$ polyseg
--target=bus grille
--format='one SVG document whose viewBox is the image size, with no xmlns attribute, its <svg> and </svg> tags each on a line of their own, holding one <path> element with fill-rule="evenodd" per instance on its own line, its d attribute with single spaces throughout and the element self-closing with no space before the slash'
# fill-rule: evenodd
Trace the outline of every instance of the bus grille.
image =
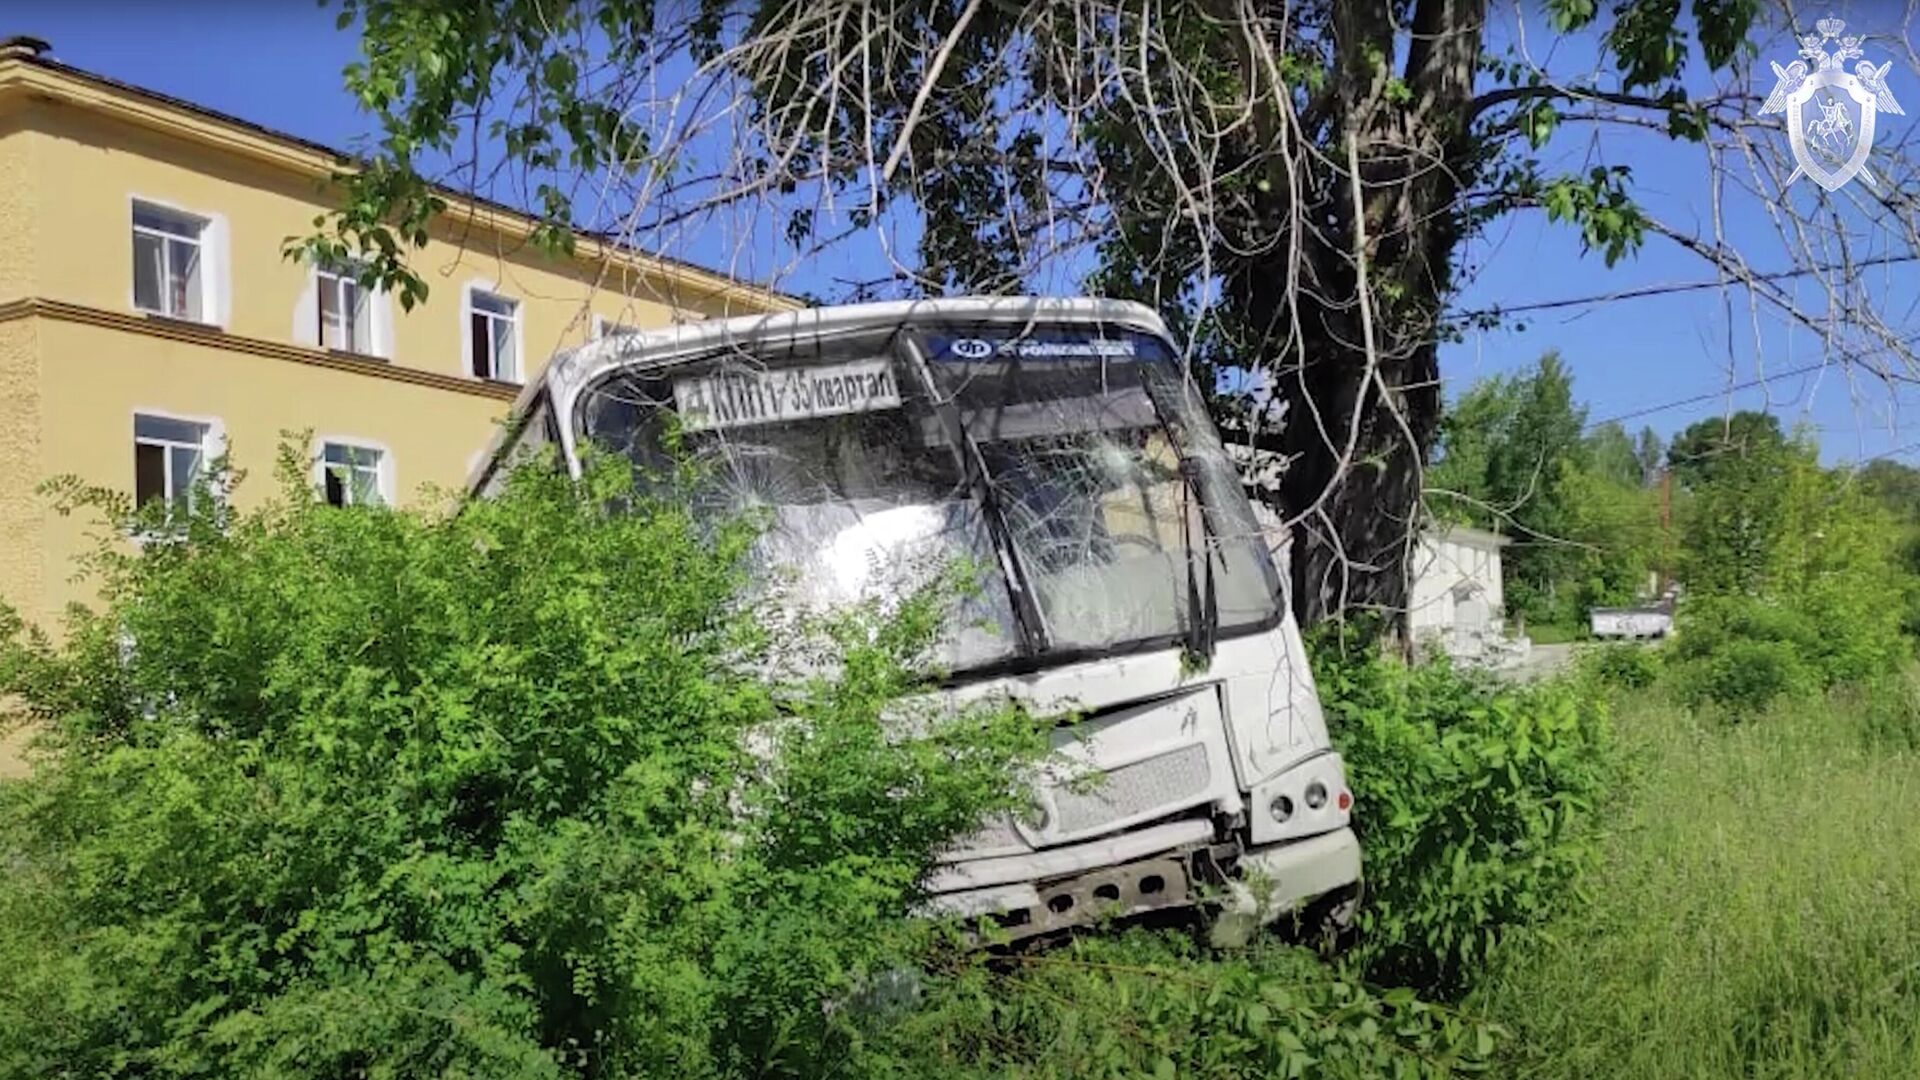
<svg viewBox="0 0 1920 1080">
<path fill-rule="evenodd" d="M 1058 815 L 1057 832 L 1071 835 L 1098 828 L 1103 824 L 1186 801 L 1206 791 L 1212 778 L 1206 745 L 1198 743 L 1113 769 L 1091 779 L 1087 785 L 1062 785 L 1052 791 Z"/>
</svg>

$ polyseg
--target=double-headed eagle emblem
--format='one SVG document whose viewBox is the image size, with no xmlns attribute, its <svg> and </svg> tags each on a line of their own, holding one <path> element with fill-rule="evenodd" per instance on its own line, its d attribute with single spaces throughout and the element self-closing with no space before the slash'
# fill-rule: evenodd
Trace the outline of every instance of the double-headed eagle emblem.
<svg viewBox="0 0 1920 1080">
<path fill-rule="evenodd" d="M 1784 67 L 1774 61 L 1771 66 L 1779 81 L 1760 110 L 1761 116 L 1785 112 L 1791 147 L 1797 166 L 1787 183 L 1805 174 L 1828 191 L 1834 191 L 1857 174 L 1871 185 L 1877 183 L 1864 166 L 1872 145 L 1877 112 L 1905 115 L 1886 83 L 1892 60 L 1877 66 L 1863 58 L 1861 35 L 1843 35 L 1845 22 L 1829 17 L 1816 22 L 1817 33 L 1801 36 L 1801 58 Z M 1859 59 L 1851 74 L 1845 68 L 1846 61 Z M 1829 52 L 1825 44 L 1836 40 L 1838 47 Z"/>
</svg>

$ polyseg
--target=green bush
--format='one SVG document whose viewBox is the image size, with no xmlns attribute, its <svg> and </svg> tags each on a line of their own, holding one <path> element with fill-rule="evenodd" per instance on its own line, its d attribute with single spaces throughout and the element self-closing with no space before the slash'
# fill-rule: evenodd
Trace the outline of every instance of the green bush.
<svg viewBox="0 0 1920 1080">
<path fill-rule="evenodd" d="M 59 646 L 10 624 L 0 675 L 47 728 L 47 749 L 32 777 L 0 791 L 0 1076 L 707 1076 L 834 1072 L 852 1044 L 843 1000 L 873 974 L 913 961 L 926 929 L 904 917 L 938 846 L 1010 800 L 1009 769 L 1042 750 L 1042 733 L 1013 712 L 966 713 L 907 741 L 888 737 L 880 712 L 913 686 L 906 665 L 940 624 L 934 597 L 913 597 L 896 616 L 838 622 L 836 673 L 802 682 L 765 681 L 763 614 L 738 598 L 745 528 L 701 529 L 678 507 L 633 496 L 624 470 L 592 472 L 583 487 L 538 467 L 515 475 L 500 498 L 448 514 L 324 508 L 306 496 L 288 452 L 285 500 L 241 516 L 210 508 L 135 555 L 109 541 L 93 563 L 106 603 L 100 615 L 78 614 Z M 67 485 L 65 496 L 121 522 L 125 502 Z M 635 511 L 611 516 L 598 509 L 623 498 Z"/>
<path fill-rule="evenodd" d="M 1495 1024 L 1418 1000 L 1409 990 L 1375 992 L 1330 970 L 1310 953 L 1266 942 L 1229 958 L 1205 955 L 1183 936 L 1136 931 L 1110 938 L 1082 938 L 1051 952 L 1016 956 L 989 964 L 974 958 L 930 983 L 915 1011 L 871 1026 L 856 1071 L 905 1077 L 1212 1078 L 1313 1078 L 1438 1077 L 1483 1071 L 1502 1034 Z"/>
<path fill-rule="evenodd" d="M 1596 645 L 1583 651 L 1576 658 L 1576 671 L 1583 678 L 1601 687 L 1616 689 L 1639 689 L 1653 684 L 1662 673 L 1662 655 L 1658 648 L 1648 645 L 1623 642 L 1613 642 Z"/>
<path fill-rule="evenodd" d="M 1677 699 L 1695 708 L 1708 702 L 1725 710 L 1728 715 L 1736 718 L 1753 716 L 1780 698 L 1810 698 L 1820 687 L 1818 675 L 1789 642 L 1776 641 L 1733 640 L 1715 653 L 1688 659 L 1675 666 L 1674 688 Z"/>
<path fill-rule="evenodd" d="M 1911 655 L 1911 643 L 1901 632 L 1917 583 L 1902 558 L 1904 535 L 1894 519 L 1843 472 L 1820 469 L 1812 444 L 1798 442 L 1720 462 L 1692 491 L 1684 520 L 1685 577 L 1692 597 L 1679 609 L 1672 663 L 1675 691 L 1685 704 L 1714 706 L 1734 716 L 1753 716 L 1781 697 L 1806 697 L 1844 683 L 1876 680 L 1898 669 Z"/>
<path fill-rule="evenodd" d="M 1357 801 L 1355 818 L 1364 848 L 1365 892 L 1356 957 L 1376 981 L 1456 992 L 1501 939 L 1548 916 L 1567 898 L 1591 851 L 1586 822 L 1610 770 L 1604 705 L 1569 679 L 1512 687 L 1464 673 L 1440 662 L 1407 667 L 1349 642 L 1326 641 L 1314 651 L 1315 669 L 1333 740 L 1344 756 Z"/>
<path fill-rule="evenodd" d="M 1668 666 L 1676 699 L 1694 708 L 1711 703 L 1735 717 L 1750 716 L 1764 709 L 1777 698 L 1813 695 L 1835 680 L 1821 666 L 1823 654 L 1832 649 L 1820 640 L 1825 635 L 1845 636 L 1846 630 L 1825 630 L 1807 613 L 1760 599 L 1745 597 L 1703 597 L 1685 604 Z"/>
</svg>

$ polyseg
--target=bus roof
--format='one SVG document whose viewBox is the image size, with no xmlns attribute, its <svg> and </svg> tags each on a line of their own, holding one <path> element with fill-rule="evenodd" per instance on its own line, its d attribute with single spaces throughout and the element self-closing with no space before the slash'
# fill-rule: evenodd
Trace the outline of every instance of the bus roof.
<svg viewBox="0 0 1920 1080">
<path fill-rule="evenodd" d="M 556 353 L 541 374 L 524 387 L 512 406 L 513 417 L 523 416 L 541 394 L 548 394 L 555 410 L 567 410 L 579 389 L 608 371 L 642 358 L 658 358 L 663 364 L 676 355 L 701 353 L 722 344 L 792 340 L 875 326 L 944 319 L 1014 322 L 1036 321 L 1114 324 L 1165 335 L 1165 324 L 1151 307 L 1132 301 L 1096 298 L 1060 298 L 1015 296 L 926 299 L 817 307 L 682 324 L 646 331 L 614 335 Z M 482 478 L 502 449 L 506 428 L 497 430 L 469 477 L 469 491 Z"/>
</svg>

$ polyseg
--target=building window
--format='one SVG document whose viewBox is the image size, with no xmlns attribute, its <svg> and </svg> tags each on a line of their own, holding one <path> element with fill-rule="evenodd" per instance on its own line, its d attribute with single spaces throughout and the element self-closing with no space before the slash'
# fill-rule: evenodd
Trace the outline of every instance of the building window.
<svg viewBox="0 0 1920 1080">
<path fill-rule="evenodd" d="M 194 485 L 204 471 L 209 431 L 207 424 L 159 416 L 136 414 L 135 419 L 135 505 L 143 508 L 156 500 L 164 502 L 170 515 L 185 510 L 190 504 Z"/>
<path fill-rule="evenodd" d="M 133 203 L 134 298 L 137 309 L 184 320 L 206 321 L 206 310 L 203 282 L 205 271 L 203 254 L 206 220 L 146 203 Z"/>
<path fill-rule="evenodd" d="M 386 505 L 382 477 L 384 452 L 379 449 L 342 443 L 328 442 L 323 444 L 320 462 L 322 494 L 325 502 L 334 507 Z"/>
<path fill-rule="evenodd" d="M 505 381 L 518 381 L 517 334 L 517 301 L 476 288 L 469 290 L 470 326 L 470 372 L 477 378 Z"/>
<path fill-rule="evenodd" d="M 374 351 L 372 326 L 373 314 L 369 293 L 359 282 L 353 267 L 321 268 L 315 272 L 318 296 L 319 344 L 324 348 L 371 356 Z"/>
</svg>

